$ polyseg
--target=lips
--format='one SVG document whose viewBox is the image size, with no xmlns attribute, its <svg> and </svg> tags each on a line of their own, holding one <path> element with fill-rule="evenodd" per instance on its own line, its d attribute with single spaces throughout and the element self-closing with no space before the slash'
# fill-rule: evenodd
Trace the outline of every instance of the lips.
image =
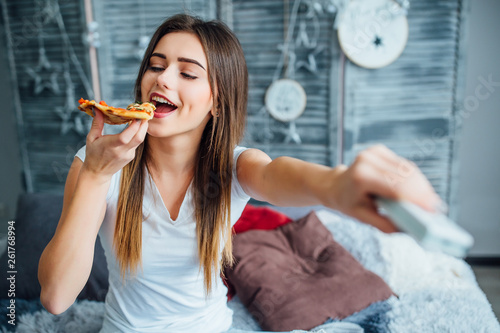
<svg viewBox="0 0 500 333">
<path fill-rule="evenodd" d="M 161 95 L 157 93 L 153 93 L 150 97 L 150 101 L 154 104 L 156 108 L 155 113 L 155 117 L 157 118 L 161 118 L 166 116 L 170 114 L 178 108 L 178 107 L 164 96 Z"/>
</svg>

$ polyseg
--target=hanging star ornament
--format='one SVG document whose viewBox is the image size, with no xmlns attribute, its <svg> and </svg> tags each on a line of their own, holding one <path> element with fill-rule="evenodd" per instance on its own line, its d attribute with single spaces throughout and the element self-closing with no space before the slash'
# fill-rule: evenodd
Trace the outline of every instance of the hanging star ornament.
<svg viewBox="0 0 500 333">
<path fill-rule="evenodd" d="M 45 49 L 42 44 L 39 49 L 39 59 L 38 64 L 35 68 L 29 67 L 26 69 L 26 73 L 34 80 L 34 94 L 37 95 L 46 89 L 47 89 L 56 94 L 60 94 L 60 89 L 58 83 L 58 78 L 59 72 L 49 61 L 46 55 Z"/>
<path fill-rule="evenodd" d="M 323 45 L 317 45 L 316 47 L 309 52 L 307 56 L 307 60 L 301 60 L 297 61 L 296 65 L 296 69 L 304 68 L 308 70 L 313 74 L 317 74 L 318 70 L 318 68 L 316 58 L 325 48 Z"/>
<path fill-rule="evenodd" d="M 69 69 L 69 65 L 66 61 L 64 64 L 64 71 L 63 75 L 65 83 L 65 104 L 60 107 L 56 107 L 54 110 L 61 120 L 61 134 L 63 135 L 67 134 L 71 130 L 72 130 L 81 135 L 87 135 L 91 122 L 89 117 L 83 117 L 84 113 L 76 111 L 75 104 L 76 99 L 75 96 L 75 88 L 71 78 L 71 74 Z"/>
<path fill-rule="evenodd" d="M 296 127 L 295 121 L 293 121 L 289 123 L 289 129 L 284 131 L 285 135 L 284 143 L 288 143 L 293 142 L 297 144 L 301 144 L 302 142 L 299 134 Z"/>
<path fill-rule="evenodd" d="M 63 75 L 65 80 L 66 88 L 66 100 L 64 106 L 55 108 L 55 111 L 62 121 L 61 128 L 61 134 L 65 134 L 75 126 L 72 123 L 71 116 L 74 110 L 74 102 L 76 99 L 74 93 L 74 88 L 71 79 L 69 70 L 67 70 L 67 66 L 65 66 L 66 70 L 65 70 Z"/>
</svg>

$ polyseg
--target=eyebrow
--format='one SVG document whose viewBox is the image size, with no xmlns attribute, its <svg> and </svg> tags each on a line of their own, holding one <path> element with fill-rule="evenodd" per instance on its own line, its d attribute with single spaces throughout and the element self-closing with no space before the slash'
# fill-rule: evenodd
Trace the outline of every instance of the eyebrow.
<svg viewBox="0 0 500 333">
<path fill-rule="evenodd" d="M 197 61 L 193 59 L 183 57 L 179 57 L 177 60 L 180 62 L 184 62 L 196 64 L 197 65 L 206 71 L 206 69 Z M 150 56 L 152 57 L 157 56 L 155 57 L 159 57 L 163 59 L 166 59 L 166 57 L 164 54 L 160 53 L 154 53 Z"/>
</svg>

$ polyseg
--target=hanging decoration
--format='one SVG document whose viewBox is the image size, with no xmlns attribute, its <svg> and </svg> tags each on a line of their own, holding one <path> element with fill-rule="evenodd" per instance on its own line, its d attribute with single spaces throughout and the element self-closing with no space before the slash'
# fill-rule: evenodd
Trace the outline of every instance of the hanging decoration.
<svg viewBox="0 0 500 333">
<path fill-rule="evenodd" d="M 259 113 L 266 112 L 280 122 L 288 123 L 287 129 L 271 127 L 268 118 L 262 136 L 269 141 L 277 131 L 285 135 L 284 143 L 293 142 L 300 144 L 301 140 L 295 120 L 303 114 L 306 104 L 307 98 L 304 88 L 295 80 L 296 70 L 305 70 L 314 75 L 318 75 L 318 65 L 317 58 L 327 47 L 319 43 L 320 30 L 319 15 L 334 15 L 339 16 L 344 10 L 349 0 L 295 0 L 290 12 L 289 7 L 289 0 L 284 0 L 284 43 L 277 46 L 281 53 L 272 81 L 265 94 L 265 104 Z M 303 55 L 305 50 L 306 58 L 298 59 L 297 54 Z M 333 23 L 337 24 L 335 19 Z"/>
<path fill-rule="evenodd" d="M 266 93 L 265 100 L 265 104 L 270 114 L 276 119 L 283 122 L 290 122 L 298 118 L 304 112 L 306 104 L 306 94 L 303 88 L 297 81 L 289 79 L 281 79 L 272 83 Z"/>
<path fill-rule="evenodd" d="M 258 114 L 267 114 L 281 122 L 288 123 L 288 129 L 271 125 L 267 116 L 264 129 L 260 129 L 260 136 L 266 141 L 271 140 L 276 132 L 285 134 L 285 142 L 301 143 L 295 120 L 304 113 L 307 98 L 306 94 L 300 83 L 294 79 L 297 70 L 306 70 L 316 76 L 319 70 L 316 59 L 327 47 L 318 43 L 320 32 L 319 15 L 334 15 L 333 28 L 338 30 L 339 41 L 342 49 L 349 59 L 360 66 L 368 68 L 378 68 L 386 66 L 395 60 L 402 52 L 406 44 L 408 36 L 408 24 L 406 16 L 410 5 L 409 0 L 295 0 L 291 12 L 289 8 L 289 0 L 284 0 L 284 43 L 277 46 L 281 53 L 272 81 L 266 92 L 264 105 Z M 305 59 L 297 59 L 298 49 L 302 55 L 307 50 L 307 55 Z"/>
<path fill-rule="evenodd" d="M 304 25 L 295 44 L 291 42 L 294 32 L 300 0 L 295 1 L 288 21 L 289 4 L 288 0 L 284 0 L 284 31 L 285 39 L 284 44 L 278 46 L 282 53 L 273 78 L 273 81 L 267 90 L 265 97 L 265 107 L 271 116 L 282 122 L 289 122 L 288 129 L 284 130 L 285 138 L 285 142 L 291 141 L 300 144 L 301 140 L 294 121 L 304 112 L 307 98 L 305 91 L 298 81 L 294 80 L 296 65 L 295 45 L 299 46 L 303 44 L 310 46 L 311 44 Z M 281 72 L 285 78 L 279 79 Z M 316 43 L 315 39 L 312 43 Z"/>
<path fill-rule="evenodd" d="M 73 128 L 77 133 L 81 134 L 85 134 L 87 131 L 87 127 L 81 117 L 77 117 L 73 118 L 72 116 L 75 110 L 74 104 L 76 99 L 74 85 L 71 78 L 68 62 L 64 62 L 64 73 L 63 75 L 66 89 L 65 90 L 66 95 L 65 98 L 65 104 L 61 107 L 56 107 L 55 110 L 56 113 L 60 118 L 62 122 L 61 127 L 61 134 L 65 135 Z"/>
<path fill-rule="evenodd" d="M 397 2 L 393 0 L 352 0 L 344 10 L 338 22 L 338 37 L 341 48 L 348 58 L 354 63 L 362 67 L 373 69 L 387 66 L 396 60 L 402 54 L 407 42 L 409 29 L 406 15 L 409 7 L 409 0 L 404 0 Z"/>
<path fill-rule="evenodd" d="M 59 5 L 58 0 L 34 0 L 36 8 L 36 12 L 42 14 L 35 17 L 36 21 L 32 23 L 37 27 L 32 31 L 38 39 L 38 62 L 36 66 L 27 67 L 26 72 L 28 79 L 27 84 L 33 83 L 33 94 L 38 95 L 45 91 L 55 95 L 60 95 L 64 93 L 64 105 L 53 109 L 53 110 L 61 120 L 61 134 L 66 135 L 71 129 L 84 136 L 88 131 L 91 122 L 85 121 L 82 117 L 81 112 L 76 112 L 77 110 L 74 104 L 76 100 L 75 95 L 75 85 L 72 78 L 71 71 L 74 70 L 82 83 L 87 95 L 92 98 L 94 94 L 91 84 L 85 73 L 82 65 L 77 57 L 66 29 Z M 44 27 L 50 24 L 56 25 L 59 34 L 55 34 L 56 38 L 60 37 L 62 41 L 62 49 L 61 53 L 63 60 L 61 63 L 51 62 L 47 54 L 45 46 L 45 38 L 48 38 L 44 31 Z M 89 27 L 94 34 L 93 43 L 99 43 L 98 37 L 97 27 Z M 51 41 L 54 42 L 54 33 L 51 33 Z M 61 89 L 61 79 L 64 83 L 64 89 Z"/>
<path fill-rule="evenodd" d="M 58 0 L 47 0 L 44 5 L 52 11 L 52 16 L 55 20 L 57 26 L 63 43 L 63 52 L 65 60 L 63 67 L 63 77 L 65 84 L 65 103 L 63 107 L 57 107 L 54 111 L 61 119 L 61 134 L 66 134 L 72 129 L 80 135 L 85 135 L 89 130 L 90 122 L 84 120 L 74 105 L 74 101 L 76 101 L 75 90 L 75 86 L 71 76 L 70 65 L 76 71 L 79 78 L 83 85 L 87 95 L 92 98 L 94 94 L 91 84 L 80 62 L 77 57 L 66 29 L 59 5 Z M 97 42 L 99 36 L 95 36 Z"/>
<path fill-rule="evenodd" d="M 60 92 L 58 81 L 59 70 L 58 66 L 53 66 L 50 62 L 47 57 L 43 39 L 44 35 L 42 28 L 40 28 L 38 39 L 39 48 L 38 49 L 39 58 L 38 59 L 38 63 L 36 67 L 27 67 L 26 72 L 33 81 L 34 85 L 34 94 L 38 95 L 47 88 L 50 91 L 55 94 L 59 94 Z"/>
</svg>

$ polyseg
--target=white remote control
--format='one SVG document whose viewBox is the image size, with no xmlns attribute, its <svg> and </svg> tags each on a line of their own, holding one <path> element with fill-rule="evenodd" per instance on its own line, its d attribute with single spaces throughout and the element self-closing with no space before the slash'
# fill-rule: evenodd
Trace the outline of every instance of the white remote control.
<svg viewBox="0 0 500 333">
<path fill-rule="evenodd" d="M 472 246 L 474 241 L 472 236 L 465 230 L 451 220 L 446 215 L 439 213 L 431 213 L 407 201 L 397 201 L 379 197 L 375 199 L 382 214 L 386 214 L 401 231 L 407 233 L 419 242 L 425 249 L 441 251 L 454 256 L 462 258 L 466 256 L 467 252 Z"/>
</svg>

